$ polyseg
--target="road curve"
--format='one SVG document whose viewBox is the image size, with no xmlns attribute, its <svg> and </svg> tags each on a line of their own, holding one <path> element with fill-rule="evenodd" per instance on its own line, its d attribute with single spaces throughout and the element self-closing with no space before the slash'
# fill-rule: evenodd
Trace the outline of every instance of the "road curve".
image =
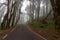
<svg viewBox="0 0 60 40">
<path fill-rule="evenodd" d="M 33 33 L 24 25 L 21 25 L 17 27 L 13 32 L 9 33 L 7 37 L 2 40 L 44 40 L 44 39 L 38 36 Z"/>
</svg>

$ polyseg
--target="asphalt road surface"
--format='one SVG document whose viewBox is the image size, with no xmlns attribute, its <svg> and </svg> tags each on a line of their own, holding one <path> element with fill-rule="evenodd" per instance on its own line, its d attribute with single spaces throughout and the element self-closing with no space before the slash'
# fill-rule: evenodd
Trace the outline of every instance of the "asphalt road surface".
<svg viewBox="0 0 60 40">
<path fill-rule="evenodd" d="M 2 40 L 1 37 L 0 40 Z"/>
<path fill-rule="evenodd" d="M 21 25 L 17 27 L 13 32 L 9 33 L 7 37 L 2 40 L 44 40 L 44 39 L 40 37 L 37 35 L 36 35 L 28 29 L 28 27 L 24 25 Z"/>
</svg>

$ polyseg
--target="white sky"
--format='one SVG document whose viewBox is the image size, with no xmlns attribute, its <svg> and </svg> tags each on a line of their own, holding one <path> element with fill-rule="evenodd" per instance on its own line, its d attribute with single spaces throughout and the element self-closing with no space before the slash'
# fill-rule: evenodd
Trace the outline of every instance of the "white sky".
<svg viewBox="0 0 60 40">
<path fill-rule="evenodd" d="M 23 5 L 21 9 L 21 10 L 23 13 L 27 13 L 26 9 L 25 11 L 26 7 L 31 3 L 27 0 L 25 0 L 23 1 Z"/>
<path fill-rule="evenodd" d="M 2 3 L 6 2 L 6 0 L 0 0 L 0 3 Z"/>
</svg>

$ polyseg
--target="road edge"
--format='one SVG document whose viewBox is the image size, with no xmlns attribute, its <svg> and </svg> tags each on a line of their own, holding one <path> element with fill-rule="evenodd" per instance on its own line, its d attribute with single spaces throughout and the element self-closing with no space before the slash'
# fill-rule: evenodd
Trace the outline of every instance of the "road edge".
<svg viewBox="0 0 60 40">
<path fill-rule="evenodd" d="M 6 34 L 2 37 L 2 40 L 6 38 L 8 35 L 10 33 L 14 31 L 17 27 L 15 26 L 10 32 Z"/>
<path fill-rule="evenodd" d="M 39 34 L 35 32 L 28 26 L 27 27 L 31 32 L 40 37 L 44 39 L 44 40 L 48 40 Z"/>
</svg>

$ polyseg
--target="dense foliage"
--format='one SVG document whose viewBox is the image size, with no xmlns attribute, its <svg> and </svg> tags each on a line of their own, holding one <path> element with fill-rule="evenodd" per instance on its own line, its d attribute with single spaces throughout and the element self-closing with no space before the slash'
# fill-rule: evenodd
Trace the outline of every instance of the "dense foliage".
<svg viewBox="0 0 60 40">
<path fill-rule="evenodd" d="M 59 16 L 60 14 L 60 0 L 56 0 L 56 5 L 58 13 Z"/>
</svg>

